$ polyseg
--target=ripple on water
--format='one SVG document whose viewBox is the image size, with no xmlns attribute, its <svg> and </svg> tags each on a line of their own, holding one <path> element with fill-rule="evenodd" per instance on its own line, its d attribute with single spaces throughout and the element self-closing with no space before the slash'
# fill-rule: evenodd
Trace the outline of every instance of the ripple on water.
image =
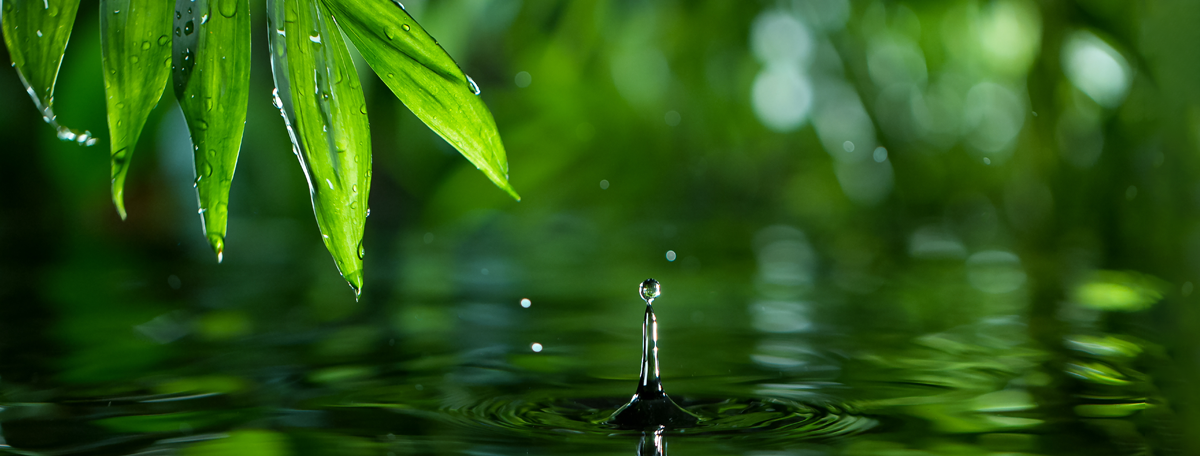
<svg viewBox="0 0 1200 456">
<path fill-rule="evenodd" d="M 751 434 L 760 441 L 796 441 L 830 439 L 858 434 L 875 427 L 877 423 L 875 419 L 857 413 L 848 405 L 829 402 L 817 404 L 779 398 L 685 399 L 676 401 L 685 409 L 701 418 L 695 426 L 664 431 L 664 435 L 693 435 L 717 438 L 734 438 Z M 565 434 L 587 435 L 601 437 L 624 435 L 641 435 L 642 431 L 621 429 L 606 422 L 617 408 L 625 403 L 620 398 L 559 398 L 548 395 L 525 394 L 521 396 L 494 396 L 469 405 L 457 407 L 444 407 L 435 411 L 415 408 L 400 408 L 393 411 L 456 424 L 467 430 L 474 428 L 559 439 Z"/>
</svg>

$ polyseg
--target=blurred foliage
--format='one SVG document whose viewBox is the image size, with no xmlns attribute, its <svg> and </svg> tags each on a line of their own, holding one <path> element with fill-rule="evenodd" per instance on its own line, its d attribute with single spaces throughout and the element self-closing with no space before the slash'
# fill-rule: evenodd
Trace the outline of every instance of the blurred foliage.
<svg viewBox="0 0 1200 456">
<path fill-rule="evenodd" d="M 789 444 L 788 450 L 852 454 L 1143 454 L 1200 452 L 1200 440 L 1184 431 L 1199 425 L 1200 317 L 1195 304 L 1200 265 L 1200 50 L 1179 44 L 1200 41 L 1200 6 L 1187 2 L 1033 1 L 533 2 L 450 0 L 404 2 L 407 9 L 476 81 L 505 141 L 521 203 L 508 198 L 391 96 L 355 55 L 371 125 L 374 164 L 365 279 L 373 284 L 357 303 L 347 296 L 310 224 L 312 210 L 270 98 L 251 95 L 239 179 L 232 184 L 226 261 L 218 267 L 196 229 L 187 126 L 168 101 L 151 113 L 142 142 L 153 145 L 128 175 L 130 219 L 122 224 L 106 205 L 106 158 L 55 140 L 26 101 L 0 112 L 0 139 L 11 148 L 12 195 L 0 209 L 0 301 L 0 358 L 0 401 L 33 403 L 61 397 L 180 390 L 171 382 L 197 379 L 194 388 L 221 392 L 212 408 L 269 408 L 228 429 L 265 429 L 307 451 L 490 452 L 537 446 L 548 452 L 629 452 L 635 440 L 589 441 L 479 430 L 470 416 L 445 414 L 504 397 L 546 393 L 625 400 L 636 377 L 639 307 L 634 285 L 651 276 L 664 284 L 658 307 L 664 381 L 673 398 L 772 395 L 807 401 L 833 395 L 890 424 L 845 442 Z M 104 124 L 98 43 L 77 39 L 64 59 L 55 107 L 63 122 L 94 129 Z M 709 454 L 779 450 L 767 444 L 675 438 L 670 445 L 678 453 Z M 14 446 L 31 419 L 17 406 L 0 415 L 4 435 Z M 252 60 L 251 94 L 270 93 L 269 62 Z M 0 99 L 25 100 L 18 77 L 0 71 Z M 92 10 L 84 8 L 76 36 L 97 36 Z M 266 49 L 266 34 L 253 33 L 253 49 Z M 183 400 L 169 413 L 201 408 Z"/>
</svg>

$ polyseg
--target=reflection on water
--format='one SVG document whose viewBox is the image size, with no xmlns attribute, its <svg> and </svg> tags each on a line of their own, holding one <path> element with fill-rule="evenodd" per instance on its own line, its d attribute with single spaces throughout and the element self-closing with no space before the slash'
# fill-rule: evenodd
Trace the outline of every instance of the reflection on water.
<svg viewBox="0 0 1200 456">
<path fill-rule="evenodd" d="M 112 381 L 78 382 L 4 379 L 0 425 L 4 449 L 27 454 L 338 454 L 609 454 L 665 454 L 669 443 L 676 454 L 766 454 L 903 454 L 907 451 L 1075 454 L 1080 447 L 1135 455 L 1178 446 L 1172 408 L 1152 378 L 1162 368 L 1162 348 L 1128 332 L 1121 316 L 1153 305 L 1160 295 L 1158 279 L 1130 273 L 1100 272 L 1084 276 L 1056 320 L 1064 327 L 1057 346 L 1041 345 L 1027 317 L 995 310 L 937 330 L 896 324 L 908 317 L 886 312 L 862 312 L 879 299 L 902 305 L 907 287 L 961 287 L 982 297 L 998 295 L 995 287 L 980 287 L 971 262 L 959 255 L 956 278 L 921 282 L 887 281 L 866 298 L 805 278 L 814 260 L 802 232 L 775 226 L 759 236 L 762 272 L 755 293 L 767 300 L 750 302 L 743 317 L 698 329 L 682 318 L 675 298 L 663 311 L 673 316 L 662 327 L 674 400 L 668 399 L 658 380 L 657 321 L 647 295 L 640 379 L 625 374 L 632 357 L 628 323 L 608 325 L 605 314 L 541 298 L 537 307 L 512 299 L 511 312 L 471 303 L 426 308 L 408 318 L 481 332 L 470 336 L 452 331 L 386 335 L 388 324 L 352 323 L 315 332 L 201 340 L 178 332 L 200 321 L 232 327 L 212 334 L 244 334 L 257 324 L 229 316 L 200 318 L 179 313 L 153 317 L 128 327 L 143 342 L 91 340 L 88 353 L 117 353 Z M 163 347 L 213 355 L 221 362 L 167 369 L 138 367 L 138 356 L 164 356 Z M 640 410 L 638 416 L 655 418 L 630 425 L 618 411 L 633 381 L 640 380 L 633 405 L 659 393 L 672 412 Z M 86 368 L 94 358 L 64 358 L 70 370 Z M 463 310 L 505 317 L 486 322 Z M 928 278 L 937 273 L 922 265 L 911 273 Z M 1012 273 L 1001 267 L 993 274 L 1005 281 Z"/>
</svg>

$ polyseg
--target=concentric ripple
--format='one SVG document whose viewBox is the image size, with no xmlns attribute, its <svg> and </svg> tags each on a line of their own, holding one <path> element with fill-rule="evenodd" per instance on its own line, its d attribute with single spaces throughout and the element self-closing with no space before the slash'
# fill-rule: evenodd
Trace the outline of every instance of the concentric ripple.
<svg viewBox="0 0 1200 456">
<path fill-rule="evenodd" d="M 837 438 L 861 433 L 876 426 L 877 420 L 856 413 L 849 407 L 827 403 L 815 404 L 777 398 L 688 399 L 677 401 L 684 409 L 702 418 L 694 427 L 664 430 L 666 435 L 703 435 L 716 438 L 754 435 L 756 439 L 793 441 Z M 465 426 L 534 434 L 552 438 L 568 434 L 603 436 L 620 435 L 640 435 L 641 431 L 624 430 L 606 423 L 611 414 L 625 402 L 618 398 L 559 398 L 525 395 L 491 397 L 470 405 L 458 407 L 443 407 L 435 412 L 412 409 L 396 411 L 446 421 Z"/>
</svg>

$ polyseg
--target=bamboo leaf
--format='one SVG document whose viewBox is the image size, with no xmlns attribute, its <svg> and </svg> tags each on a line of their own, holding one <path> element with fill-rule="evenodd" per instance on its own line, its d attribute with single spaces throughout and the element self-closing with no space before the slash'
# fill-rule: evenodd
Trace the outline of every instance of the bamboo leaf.
<svg viewBox="0 0 1200 456">
<path fill-rule="evenodd" d="M 171 19 L 170 4 L 161 0 L 100 0 L 100 13 L 103 74 L 107 99 L 107 113 L 111 147 L 112 200 L 122 219 L 127 218 L 123 201 L 123 189 L 130 159 L 147 118 L 160 99 L 170 72 L 171 41 L 170 37 Z"/>
<path fill-rule="evenodd" d="M 320 0 L 332 10 L 334 17 L 367 62 L 401 101 L 423 121 L 452 145 L 499 187 L 519 201 L 520 197 L 508 182 L 508 166 L 505 151 L 492 115 L 478 95 L 478 87 L 432 37 L 398 3 L 381 0 Z"/>
<path fill-rule="evenodd" d="M 59 138 L 90 146 L 97 142 L 90 132 L 72 130 L 59 124 L 52 108 L 55 83 L 79 5 L 79 0 L 2 0 L 3 11 L 0 15 L 5 43 L 20 78 L 46 122 L 55 129 Z"/>
<path fill-rule="evenodd" d="M 268 0 L 268 15 L 271 24 L 270 39 L 272 68 L 276 84 L 276 104 L 281 110 L 297 155 L 308 182 L 317 222 L 325 244 L 341 273 L 359 296 L 362 285 L 363 231 L 365 223 L 371 172 L 370 136 L 363 93 L 347 47 L 327 8 L 317 0 Z"/>
<path fill-rule="evenodd" d="M 179 34 L 174 46 L 175 63 L 173 72 L 174 90 L 187 123 L 193 145 L 195 178 L 203 227 L 207 239 L 221 262 L 227 226 L 229 193 L 237 162 L 247 114 L 249 87 L 251 34 L 248 0 L 176 0 L 175 27 Z"/>
</svg>

